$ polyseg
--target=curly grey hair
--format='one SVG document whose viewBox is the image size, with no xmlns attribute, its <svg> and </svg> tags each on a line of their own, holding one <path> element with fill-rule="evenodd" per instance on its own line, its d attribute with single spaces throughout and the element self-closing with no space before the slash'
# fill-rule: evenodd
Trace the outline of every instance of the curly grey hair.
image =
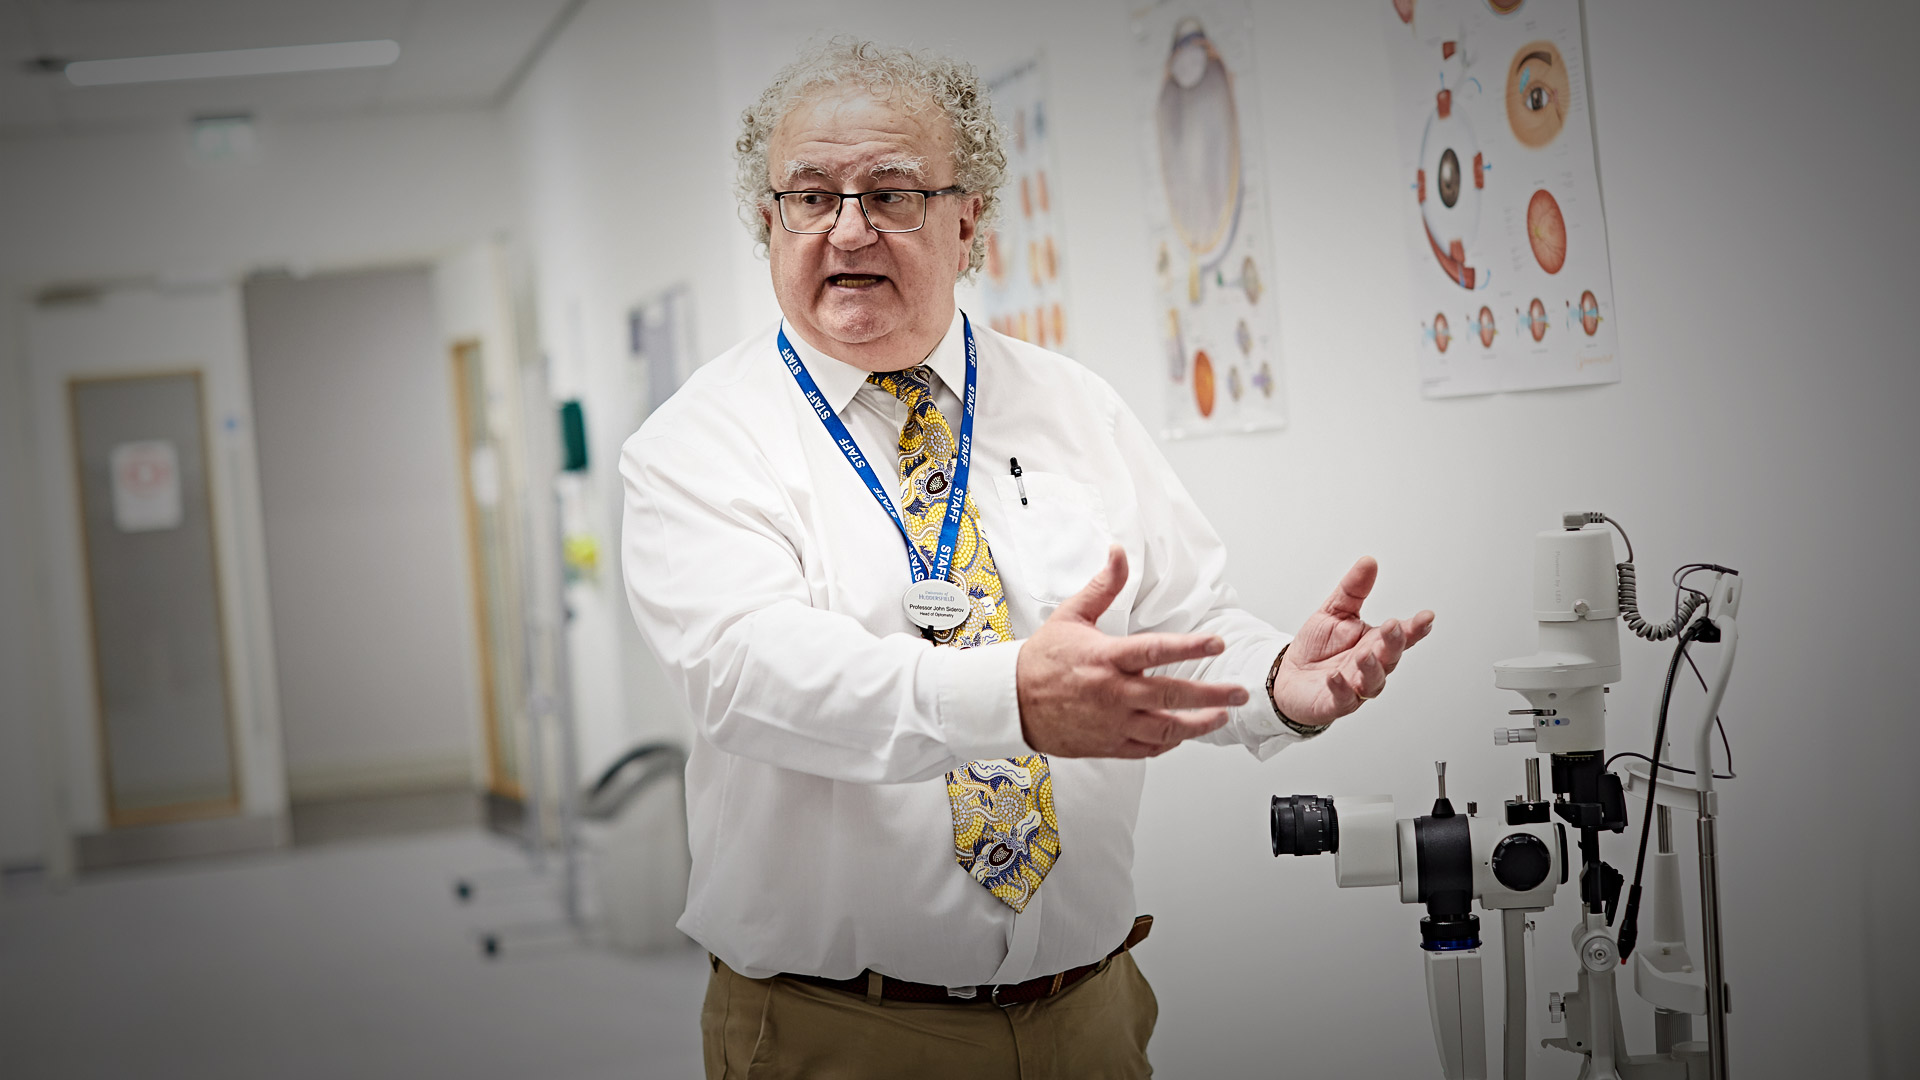
<svg viewBox="0 0 1920 1080">
<path fill-rule="evenodd" d="M 735 186 L 742 219 L 763 251 L 771 232 L 762 212 L 771 208 L 768 145 L 773 131 L 794 107 L 825 88 L 850 85 L 867 89 L 911 111 L 937 106 L 952 124 L 956 185 L 982 199 L 965 277 L 979 269 L 985 261 L 988 232 L 996 216 L 1007 165 L 1003 130 L 993 114 L 987 89 L 971 65 L 950 58 L 841 37 L 806 52 L 779 72 L 757 101 L 742 113 L 742 130 L 735 144 L 737 168 Z"/>
</svg>

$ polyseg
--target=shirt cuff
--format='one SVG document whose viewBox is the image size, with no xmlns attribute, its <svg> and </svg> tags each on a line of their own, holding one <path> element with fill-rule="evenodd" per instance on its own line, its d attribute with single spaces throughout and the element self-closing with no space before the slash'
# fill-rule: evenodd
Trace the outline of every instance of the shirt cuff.
<svg viewBox="0 0 1920 1080">
<path fill-rule="evenodd" d="M 961 762 L 991 760 L 1028 755 L 1036 752 L 1024 742 L 1016 688 L 1016 667 L 1021 640 L 964 649 L 933 647 L 926 661 L 937 693 L 940 726 L 950 752 Z"/>
<path fill-rule="evenodd" d="M 1266 761 L 1285 748 L 1303 740 L 1303 736 L 1284 725 L 1272 705 L 1266 687 L 1266 680 L 1276 654 L 1291 641 L 1288 636 L 1275 633 L 1237 642 L 1229 647 L 1232 662 L 1227 670 L 1208 671 L 1204 677 L 1211 681 L 1233 682 L 1246 687 L 1248 702 L 1230 709 L 1230 720 L 1225 728 L 1205 738 L 1208 742 L 1242 745 L 1260 761 Z"/>
<path fill-rule="evenodd" d="M 1276 657 L 1290 644 L 1291 638 L 1280 633 L 1233 645 L 1235 663 L 1231 672 L 1208 673 L 1207 678 L 1236 683 L 1244 687 L 1248 694 L 1248 702 L 1230 709 L 1231 723 L 1252 737 L 1261 738 L 1278 735 L 1297 740 L 1300 736 L 1284 726 L 1271 702 L 1267 687 L 1267 680 Z"/>
</svg>

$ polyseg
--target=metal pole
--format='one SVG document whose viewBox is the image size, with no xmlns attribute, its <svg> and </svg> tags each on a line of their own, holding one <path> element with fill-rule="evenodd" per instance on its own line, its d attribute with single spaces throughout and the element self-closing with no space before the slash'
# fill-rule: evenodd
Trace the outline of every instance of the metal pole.
<svg viewBox="0 0 1920 1080">
<path fill-rule="evenodd" d="M 567 602 L 563 562 L 555 567 L 560 576 L 560 594 L 561 617 L 554 639 L 555 673 L 554 697 L 561 771 L 557 787 L 557 800 L 562 856 L 562 901 L 566 920 L 577 928 L 582 922 L 579 888 L 576 806 L 575 797 L 579 778 L 577 742 L 571 696 L 568 633 L 572 617 L 571 607 Z M 562 527 L 560 493 L 556 488 L 553 492 L 555 508 L 554 526 L 557 540 Z"/>
<path fill-rule="evenodd" d="M 1722 926 L 1718 876 L 1717 799 L 1713 789 L 1712 734 L 1737 650 L 1738 627 L 1734 617 L 1740 594 L 1739 578 L 1724 573 L 1715 581 L 1709 616 L 1720 632 L 1720 661 L 1716 678 L 1711 685 L 1695 738 L 1694 764 L 1698 803 L 1698 835 L 1699 853 L 1709 1074 L 1712 1080 L 1728 1080 L 1727 988 L 1722 945 Z"/>
<path fill-rule="evenodd" d="M 1505 968 L 1505 1005 L 1503 1061 L 1503 1080 L 1525 1080 L 1528 1054 L 1528 1014 L 1526 996 L 1526 956 L 1525 949 L 1526 911 L 1509 909 L 1502 912 L 1503 943 Z"/>
<path fill-rule="evenodd" d="M 544 873 L 546 860 L 545 841 L 545 797 L 546 781 L 543 744 L 546 714 L 550 707 L 545 693 L 535 688 L 528 696 L 528 774 L 523 786 L 523 841 L 533 870 L 537 873 Z"/>
<path fill-rule="evenodd" d="M 550 709 L 549 697 L 541 687 L 542 673 L 536 658 L 544 636 L 542 621 L 536 611 L 537 601 L 523 595 L 523 623 L 525 663 L 527 722 L 527 770 L 522 782 L 523 802 L 523 841 L 532 867 L 537 873 L 545 870 L 545 841 L 544 808 L 546 783 L 544 744 L 545 719 Z M 529 573 L 522 580 L 531 583 L 534 577 Z"/>
<path fill-rule="evenodd" d="M 538 589 L 539 575 L 537 512 L 534 491 L 527 491 L 521 516 L 522 554 L 521 560 L 523 643 L 528 729 L 528 768 L 523 787 L 523 838 L 533 870 L 544 874 L 546 859 L 546 794 L 548 779 L 545 762 L 545 724 L 553 709 L 553 700 L 542 684 L 549 675 L 542 666 L 547 626 Z M 521 401 L 528 474 L 550 490 L 552 486 L 552 455 L 532 449 L 537 446 L 551 445 L 552 430 L 547 422 L 545 370 L 527 367 L 521 377 Z M 540 408 L 528 408 L 530 401 Z"/>
<path fill-rule="evenodd" d="M 1717 823 L 1711 808 L 1714 802 L 1712 792 L 1702 792 L 1698 828 L 1702 916 L 1702 934 L 1705 965 L 1704 978 L 1706 992 L 1709 1075 L 1713 1080 L 1728 1080 L 1730 1074 L 1727 1056 L 1727 996 L 1723 960 L 1717 856 Z M 1704 769 L 1709 766 L 1704 761 L 1700 767 Z"/>
</svg>

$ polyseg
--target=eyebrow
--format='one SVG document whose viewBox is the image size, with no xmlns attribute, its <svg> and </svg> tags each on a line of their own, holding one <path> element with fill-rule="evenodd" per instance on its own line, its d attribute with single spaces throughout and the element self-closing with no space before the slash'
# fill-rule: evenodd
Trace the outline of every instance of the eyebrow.
<svg viewBox="0 0 1920 1080">
<path fill-rule="evenodd" d="M 786 162 L 783 179 L 783 183 L 790 184 L 802 177 L 817 177 L 831 179 L 831 174 L 823 167 L 813 163 L 797 159 Z"/>
<path fill-rule="evenodd" d="M 902 177 L 912 180 L 922 180 L 925 176 L 926 159 L 921 157 L 903 157 L 884 160 L 873 165 L 868 174 L 873 177 Z M 786 163 L 782 183 L 791 184 L 802 178 L 816 178 L 830 181 L 834 179 L 830 170 L 821 165 L 796 158 Z"/>
<path fill-rule="evenodd" d="M 1553 62 L 1552 58 L 1547 52 L 1535 50 L 1522 57 L 1516 65 L 1516 69 L 1535 59 L 1539 60 L 1552 67 Z"/>
<path fill-rule="evenodd" d="M 909 157 L 885 160 L 874 165 L 870 171 L 870 175 L 877 178 L 884 176 L 899 176 L 914 180 L 924 179 L 926 159 L 918 157 Z"/>
</svg>

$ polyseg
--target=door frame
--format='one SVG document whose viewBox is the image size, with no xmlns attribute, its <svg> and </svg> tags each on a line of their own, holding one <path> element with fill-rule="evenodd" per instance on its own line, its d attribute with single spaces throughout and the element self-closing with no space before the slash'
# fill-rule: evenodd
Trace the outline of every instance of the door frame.
<svg viewBox="0 0 1920 1080">
<path fill-rule="evenodd" d="M 80 574 L 89 652 L 96 762 L 99 770 L 108 827 L 113 828 L 170 823 L 239 815 L 244 799 L 240 741 L 237 730 L 231 635 L 226 612 L 215 501 L 218 497 L 208 450 L 213 442 L 205 369 L 186 367 L 115 373 L 69 375 L 65 379 L 70 461 L 81 551 Z M 139 808 L 122 808 L 116 800 L 111 763 L 112 757 L 104 713 L 105 693 L 95 610 L 96 592 L 92 569 L 92 546 L 85 517 L 85 494 L 78 398 L 83 385 L 185 377 L 192 378 L 198 414 L 200 468 L 207 488 L 206 522 L 223 694 L 223 725 L 228 755 L 228 797 Z"/>
</svg>

